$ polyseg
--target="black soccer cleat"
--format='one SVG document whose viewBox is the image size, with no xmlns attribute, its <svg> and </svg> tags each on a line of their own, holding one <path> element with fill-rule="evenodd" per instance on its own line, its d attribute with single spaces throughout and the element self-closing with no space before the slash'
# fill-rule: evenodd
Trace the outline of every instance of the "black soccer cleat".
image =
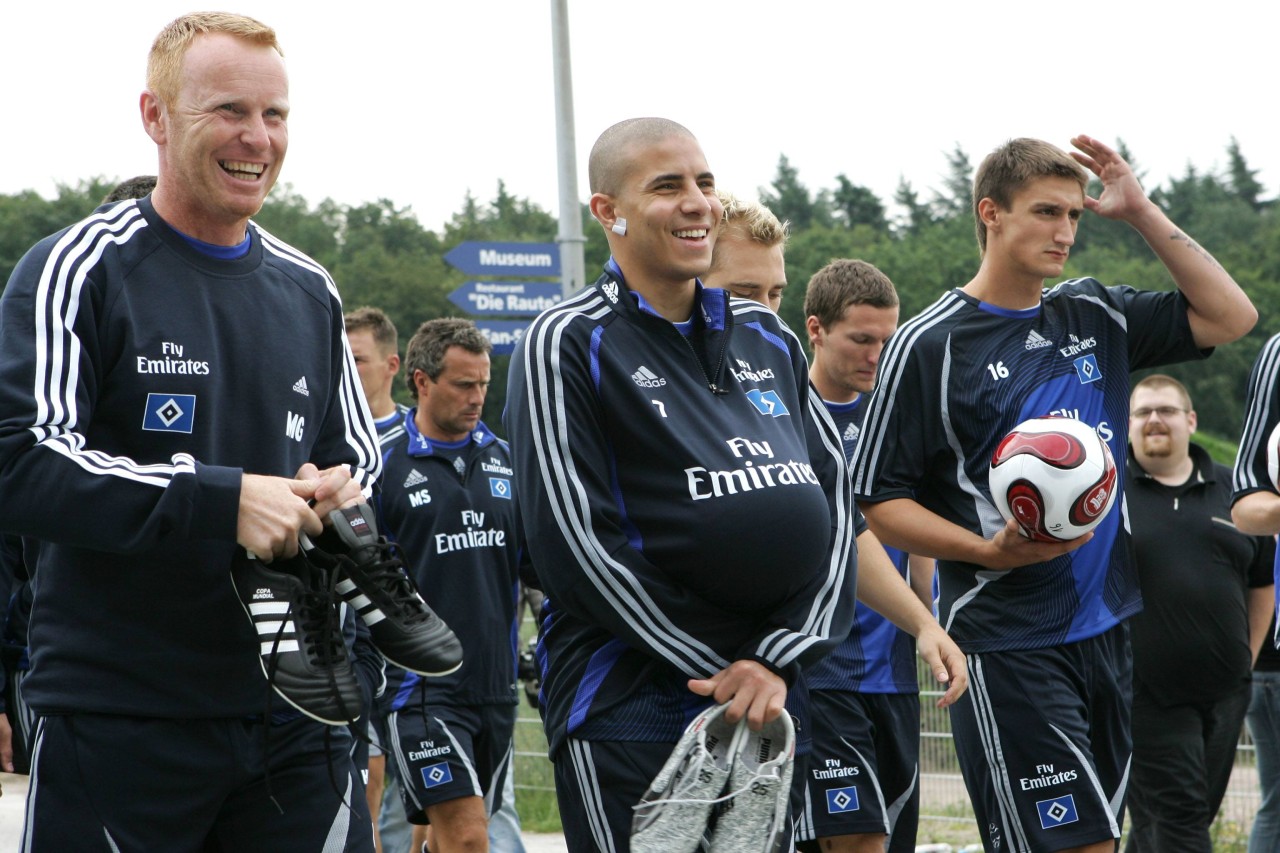
<svg viewBox="0 0 1280 853">
<path fill-rule="evenodd" d="M 460 641 L 448 626 L 424 601 L 385 538 L 378 535 L 372 509 L 364 503 L 330 512 L 332 526 L 322 535 L 322 541 L 337 561 L 339 574 L 336 588 L 338 593 L 359 615 L 368 627 L 374 644 L 389 662 L 405 670 L 427 676 L 442 676 L 456 671 L 462 664 L 463 651 Z"/>
<path fill-rule="evenodd" d="M 363 698 L 343 639 L 334 596 L 335 574 L 313 564 L 302 554 L 296 557 L 269 565 L 251 557 L 234 561 L 231 574 L 237 594 L 256 631 L 260 644 L 260 664 L 271 688 L 289 704 L 307 716 L 327 725 L 348 725 L 360 716 Z"/>
</svg>

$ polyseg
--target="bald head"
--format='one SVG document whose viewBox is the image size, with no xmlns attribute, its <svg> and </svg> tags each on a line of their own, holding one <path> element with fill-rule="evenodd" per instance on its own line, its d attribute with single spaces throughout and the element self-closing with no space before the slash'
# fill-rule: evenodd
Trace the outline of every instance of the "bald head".
<svg viewBox="0 0 1280 853">
<path fill-rule="evenodd" d="M 693 134 L 680 124 L 664 118 L 647 117 L 625 120 L 606 129 L 597 140 L 590 153 L 588 167 L 590 191 L 594 194 L 618 195 L 630 161 L 629 152 L 636 146 L 652 145 L 673 136 L 682 136 L 694 139 Z"/>
</svg>

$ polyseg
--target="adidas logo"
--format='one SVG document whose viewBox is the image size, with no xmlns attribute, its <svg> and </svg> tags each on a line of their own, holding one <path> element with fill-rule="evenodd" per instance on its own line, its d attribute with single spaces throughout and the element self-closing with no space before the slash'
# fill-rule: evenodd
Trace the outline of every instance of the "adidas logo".
<svg viewBox="0 0 1280 853">
<path fill-rule="evenodd" d="M 270 588 L 258 588 L 254 593 L 252 597 L 253 600 L 274 600 L 274 594 Z"/>
<path fill-rule="evenodd" d="M 309 392 L 305 376 L 303 376 L 292 386 L 292 390 L 304 396 L 309 396 Z"/>
<path fill-rule="evenodd" d="M 1024 343 L 1024 348 L 1029 351 L 1054 346 L 1053 342 L 1040 335 L 1036 330 L 1032 329 L 1029 333 Z"/>
<path fill-rule="evenodd" d="M 851 443 L 856 441 L 860 433 L 858 426 L 851 422 L 847 427 L 843 435 L 842 439 L 844 443 Z"/>
<path fill-rule="evenodd" d="M 466 469 L 466 462 L 460 457 L 455 459 L 453 464 L 459 475 L 465 475 Z"/>
<path fill-rule="evenodd" d="M 427 482 L 428 478 L 416 469 L 412 469 L 403 484 L 403 488 L 411 488 Z"/>
<path fill-rule="evenodd" d="M 615 282 L 609 281 L 604 284 L 601 288 L 604 294 L 613 304 L 617 304 L 619 299 L 619 290 L 618 286 Z"/>
<path fill-rule="evenodd" d="M 663 386 L 667 384 L 665 378 L 659 377 L 646 367 L 642 365 L 637 371 L 632 374 L 632 379 L 639 387 L 646 388 L 654 388 Z"/>
</svg>

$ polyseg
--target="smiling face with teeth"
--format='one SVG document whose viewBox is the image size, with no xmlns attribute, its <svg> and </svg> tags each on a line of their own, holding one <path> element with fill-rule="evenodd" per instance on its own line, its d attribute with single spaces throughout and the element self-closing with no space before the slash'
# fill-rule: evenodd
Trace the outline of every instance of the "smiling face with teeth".
<svg viewBox="0 0 1280 853">
<path fill-rule="evenodd" d="M 152 92 L 143 92 L 141 104 L 144 126 L 159 148 L 158 184 L 152 197 L 157 211 L 171 226 L 190 236 L 219 245 L 235 245 L 244 239 L 247 220 L 257 213 L 277 177 L 287 149 L 288 84 L 282 56 L 273 48 L 254 44 L 225 33 L 197 35 L 183 59 L 182 84 L 174 102 L 166 105 Z"/>
<path fill-rule="evenodd" d="M 669 301 L 663 295 L 686 294 L 691 299 L 694 279 L 709 270 L 716 231 L 723 208 L 715 192 L 715 181 L 700 146 L 692 136 L 676 133 L 657 139 L 636 140 L 624 148 L 625 168 L 621 173 L 616 196 L 597 192 L 592 199 L 592 211 L 607 230 L 620 218 L 628 220 L 625 236 L 608 232 L 611 249 L 630 286 L 656 305 Z"/>
</svg>

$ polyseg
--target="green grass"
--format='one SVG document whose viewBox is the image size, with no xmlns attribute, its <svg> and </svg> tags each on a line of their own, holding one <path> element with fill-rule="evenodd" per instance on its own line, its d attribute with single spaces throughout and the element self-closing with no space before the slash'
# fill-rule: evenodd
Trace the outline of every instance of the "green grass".
<svg viewBox="0 0 1280 853">
<path fill-rule="evenodd" d="M 514 776 L 516 791 L 516 806 L 523 830 L 533 832 L 561 832 L 562 828 L 554 787 L 553 767 L 547 756 L 547 743 L 539 714 L 525 699 L 522 689 L 515 734 Z M 526 617 L 522 626 L 521 643 L 526 642 L 537 631 L 533 618 Z"/>
<path fill-rule="evenodd" d="M 1238 445 L 1233 441 L 1216 436 L 1209 433 L 1197 431 L 1192 437 L 1194 443 L 1198 444 L 1208 451 L 1214 460 L 1229 467 L 1234 466 Z"/>
</svg>

